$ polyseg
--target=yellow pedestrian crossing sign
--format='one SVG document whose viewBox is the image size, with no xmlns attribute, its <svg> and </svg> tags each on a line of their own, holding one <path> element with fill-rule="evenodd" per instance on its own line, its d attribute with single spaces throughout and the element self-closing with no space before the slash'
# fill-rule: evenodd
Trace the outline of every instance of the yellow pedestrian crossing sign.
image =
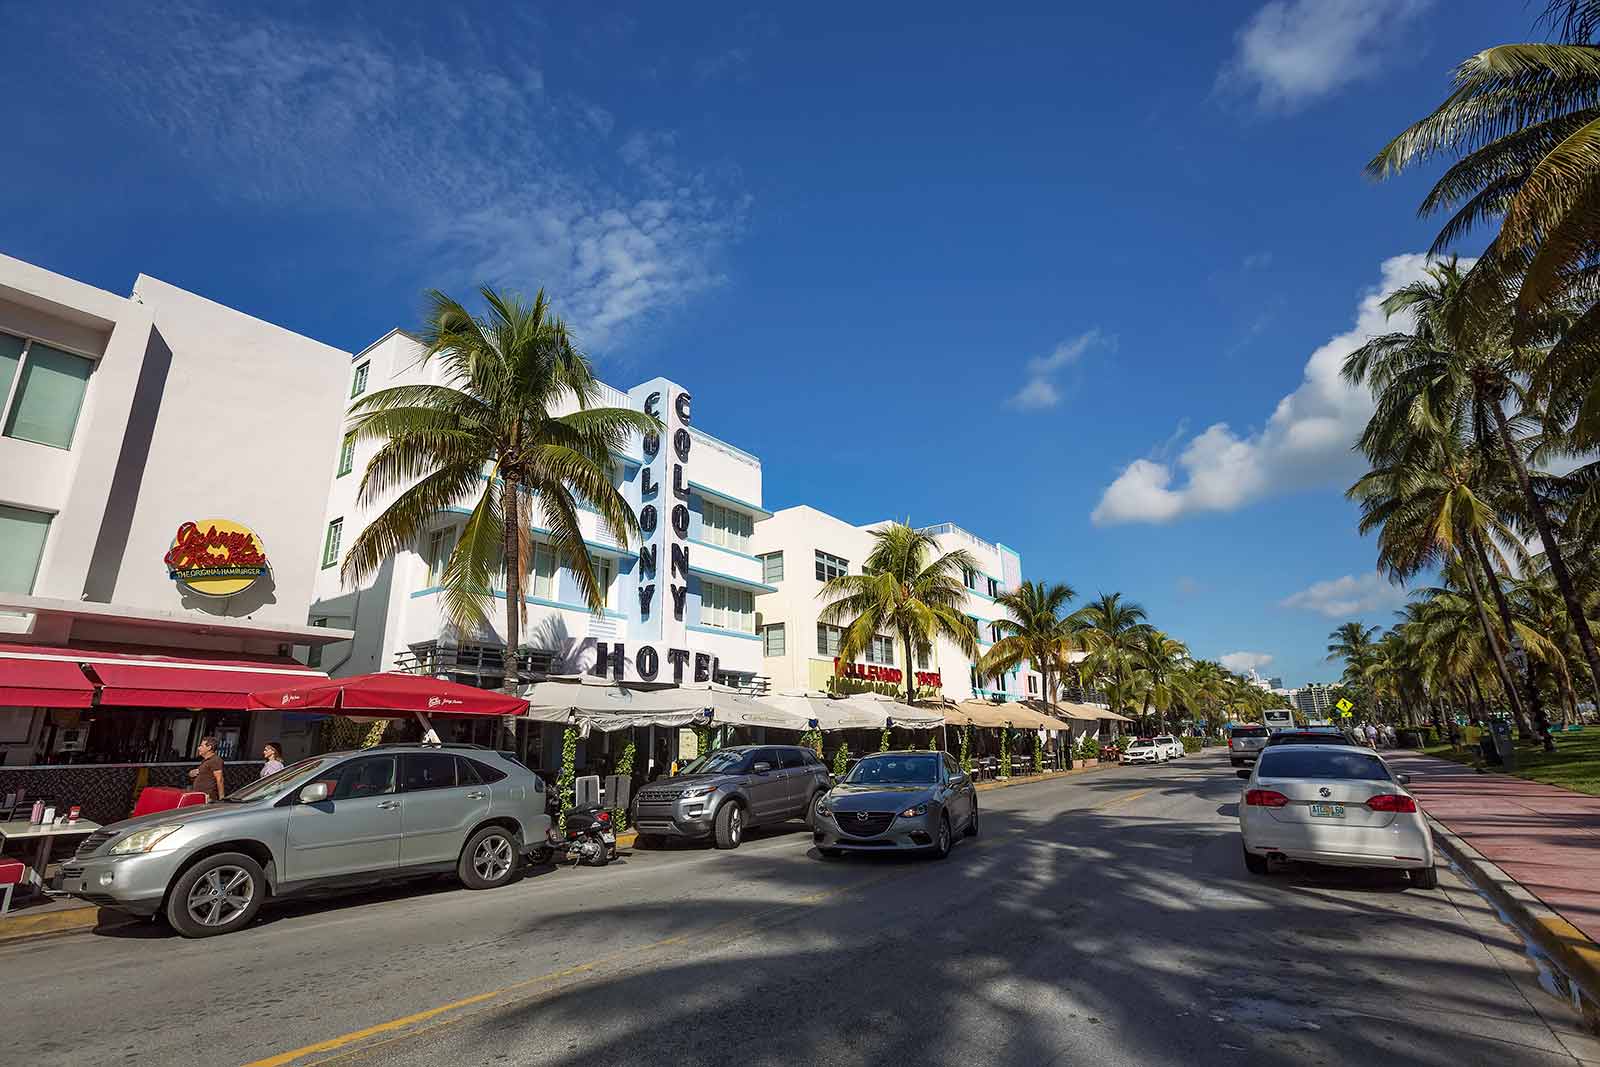
<svg viewBox="0 0 1600 1067">
<path fill-rule="evenodd" d="M 1335 706 L 1340 712 L 1348 714 L 1354 706 L 1347 698 L 1342 698 L 1336 702 Z"/>
</svg>

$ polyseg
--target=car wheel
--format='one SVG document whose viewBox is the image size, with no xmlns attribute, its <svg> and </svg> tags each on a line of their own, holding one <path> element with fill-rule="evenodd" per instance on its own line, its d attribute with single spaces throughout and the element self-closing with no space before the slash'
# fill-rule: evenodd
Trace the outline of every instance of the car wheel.
<svg viewBox="0 0 1600 1067">
<path fill-rule="evenodd" d="M 813 796 L 807 809 L 805 817 L 807 825 L 814 830 L 818 828 L 820 821 L 818 808 L 826 792 L 818 790 Z"/>
<path fill-rule="evenodd" d="M 1411 886 L 1418 889 L 1431 890 L 1438 888 L 1438 873 L 1435 866 L 1410 870 L 1410 882 Z"/>
<path fill-rule="evenodd" d="M 469 838 L 458 860 L 457 875 L 462 884 L 470 889 L 478 890 L 502 887 L 514 880 L 518 872 L 518 843 L 511 832 L 500 826 L 489 826 L 478 831 Z"/>
<path fill-rule="evenodd" d="M 175 883 L 168 895 L 165 914 L 169 924 L 183 936 L 191 938 L 205 937 L 234 932 L 253 920 L 266 897 L 267 889 L 265 877 L 258 863 L 246 854 L 228 852 L 206 857 L 189 868 Z"/>
<path fill-rule="evenodd" d="M 1268 861 L 1265 856 L 1260 855 L 1244 850 L 1244 857 L 1245 865 L 1248 872 L 1254 875 L 1267 875 L 1269 871 Z"/>
<path fill-rule="evenodd" d="M 715 844 L 718 849 L 737 849 L 742 839 L 744 828 L 744 816 L 742 807 L 736 802 L 730 802 L 723 805 L 718 811 L 714 821 L 714 836 Z"/>
<path fill-rule="evenodd" d="M 952 832 L 948 814 L 941 814 L 940 825 L 937 838 L 933 847 L 933 857 L 940 860 L 945 859 L 950 854 L 952 846 Z"/>
<path fill-rule="evenodd" d="M 977 837 L 979 832 L 979 809 L 974 801 L 968 825 L 964 832 L 965 836 L 971 838 Z"/>
</svg>

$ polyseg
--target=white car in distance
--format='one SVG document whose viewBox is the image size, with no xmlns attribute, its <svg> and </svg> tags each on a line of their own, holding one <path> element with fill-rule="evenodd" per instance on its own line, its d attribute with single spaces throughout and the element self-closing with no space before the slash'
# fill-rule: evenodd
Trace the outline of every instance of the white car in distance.
<svg viewBox="0 0 1600 1067">
<path fill-rule="evenodd" d="M 1157 743 L 1155 738 L 1140 738 L 1132 741 L 1123 752 L 1121 759 L 1122 764 L 1147 763 L 1162 763 L 1168 758 L 1166 747 Z"/>
<path fill-rule="evenodd" d="M 1153 739 L 1157 745 L 1163 747 L 1169 759 L 1178 759 L 1183 757 L 1185 753 L 1181 739 L 1173 735 L 1158 735 Z"/>
<path fill-rule="evenodd" d="M 1238 809 L 1246 868 L 1253 874 L 1266 875 L 1271 862 L 1290 860 L 1333 866 L 1398 869 L 1408 871 L 1413 888 L 1432 889 L 1438 885 L 1431 834 L 1421 811 L 1405 787 L 1410 778 L 1395 774 L 1374 750 L 1346 745 L 1291 744 L 1263 749 L 1252 770 L 1235 772 L 1246 781 Z"/>
</svg>

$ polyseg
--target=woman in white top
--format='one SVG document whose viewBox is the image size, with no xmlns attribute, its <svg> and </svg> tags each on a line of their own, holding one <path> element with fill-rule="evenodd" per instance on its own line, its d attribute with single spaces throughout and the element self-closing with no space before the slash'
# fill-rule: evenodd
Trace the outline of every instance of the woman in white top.
<svg viewBox="0 0 1600 1067">
<path fill-rule="evenodd" d="M 265 762 L 260 775 L 263 779 L 283 770 L 285 765 L 282 759 L 281 747 L 276 741 L 266 742 L 263 748 L 263 757 Z"/>
</svg>

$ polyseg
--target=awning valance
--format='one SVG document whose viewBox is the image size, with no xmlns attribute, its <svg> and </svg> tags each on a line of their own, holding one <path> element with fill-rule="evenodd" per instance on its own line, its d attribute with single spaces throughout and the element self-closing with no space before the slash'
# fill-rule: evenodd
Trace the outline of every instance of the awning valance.
<svg viewBox="0 0 1600 1067">
<path fill-rule="evenodd" d="M 98 704 L 105 706 L 239 710 L 246 708 L 248 695 L 258 688 L 326 677 L 290 659 L 197 652 L 191 656 L 166 654 L 130 646 L 60 646 L 0 645 L 0 702 L 43 707 L 91 707 L 98 686 Z M 22 682 L 52 680 L 50 686 L 11 686 L 11 680 Z M 10 699 L 26 696 L 25 689 L 32 689 L 31 699 Z"/>
<path fill-rule="evenodd" d="M 346 715 L 399 718 L 421 713 L 472 716 L 520 716 L 529 704 L 521 697 L 422 675 L 385 672 L 330 679 L 326 678 L 287 688 L 264 689 L 250 693 L 249 706 L 258 710 L 338 712 Z"/>
<path fill-rule="evenodd" d="M 0 705 L 21 707 L 86 708 L 93 704 L 94 688 L 77 664 L 69 661 L 41 660 L 9 655 L 0 659 Z"/>
</svg>

